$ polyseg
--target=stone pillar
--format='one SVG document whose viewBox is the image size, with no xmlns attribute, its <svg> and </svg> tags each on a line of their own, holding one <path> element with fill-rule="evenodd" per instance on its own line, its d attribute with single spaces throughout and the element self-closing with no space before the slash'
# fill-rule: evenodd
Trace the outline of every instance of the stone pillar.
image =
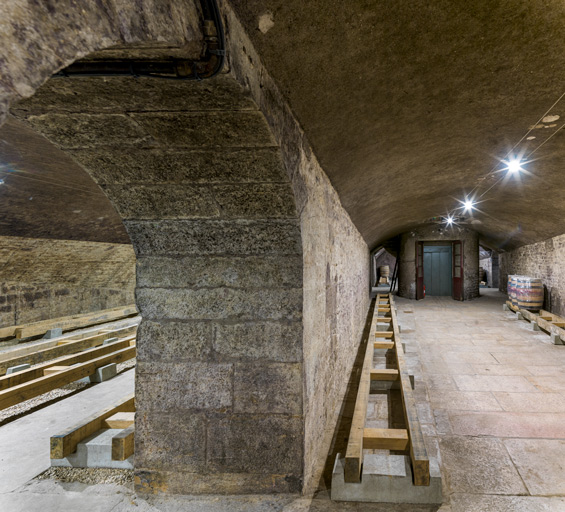
<svg viewBox="0 0 565 512">
<path fill-rule="evenodd" d="M 233 78 L 221 77 L 208 82 L 177 82 L 130 78 L 51 80 L 34 97 L 18 106 L 17 114 L 80 162 L 101 186 L 122 217 L 137 255 L 137 303 L 143 318 L 139 332 L 136 377 L 136 488 L 142 492 L 201 493 L 242 493 L 297 492 L 301 490 L 303 455 L 302 301 L 302 242 L 292 189 L 282 165 L 280 154 L 262 114 Z"/>
</svg>

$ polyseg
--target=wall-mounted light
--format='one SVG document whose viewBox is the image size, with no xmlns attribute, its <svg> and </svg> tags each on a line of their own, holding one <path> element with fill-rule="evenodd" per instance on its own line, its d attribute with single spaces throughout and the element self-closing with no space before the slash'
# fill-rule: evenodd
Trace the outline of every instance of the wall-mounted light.
<svg viewBox="0 0 565 512">
<path fill-rule="evenodd" d="M 519 159 L 510 159 L 510 160 L 506 162 L 507 161 L 503 162 L 506 164 L 506 168 L 509 174 L 515 174 L 523 170 L 522 165 Z"/>
<path fill-rule="evenodd" d="M 473 210 L 476 203 L 473 200 L 469 199 L 464 199 L 466 200 L 462 202 L 463 206 L 465 212 L 469 212 Z"/>
</svg>

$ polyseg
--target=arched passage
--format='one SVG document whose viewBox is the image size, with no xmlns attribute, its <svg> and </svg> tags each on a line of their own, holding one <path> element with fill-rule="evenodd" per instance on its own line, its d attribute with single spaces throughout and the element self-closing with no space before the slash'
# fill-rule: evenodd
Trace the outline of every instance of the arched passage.
<svg viewBox="0 0 565 512">
<path fill-rule="evenodd" d="M 108 195 L 123 219 L 137 255 L 137 303 L 143 318 L 138 338 L 136 448 L 136 473 L 138 489 L 147 492 L 296 492 L 301 490 L 303 437 L 302 338 L 302 240 L 293 194 L 278 149 L 262 114 L 232 77 L 223 77 L 201 84 L 127 78 L 51 79 L 35 96 L 15 107 L 14 113 L 68 153 L 87 170 Z"/>
</svg>

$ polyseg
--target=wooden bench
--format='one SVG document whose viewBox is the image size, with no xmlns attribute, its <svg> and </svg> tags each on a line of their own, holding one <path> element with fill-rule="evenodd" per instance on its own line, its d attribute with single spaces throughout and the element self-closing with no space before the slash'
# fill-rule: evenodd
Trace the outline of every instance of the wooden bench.
<svg viewBox="0 0 565 512">
<path fill-rule="evenodd" d="M 409 450 L 415 485 L 426 486 L 430 484 L 429 461 L 418 416 L 410 379 L 404 358 L 404 351 L 400 338 L 393 297 L 389 294 L 378 294 L 376 300 L 373 319 L 362 368 L 345 458 L 344 476 L 345 482 L 357 483 L 361 481 L 363 460 L 363 449 Z M 371 380 L 399 380 L 406 429 L 378 429 L 365 427 Z M 397 368 L 375 369 L 373 363 L 375 349 L 394 350 Z M 387 313 L 392 330 L 387 332 L 386 341 L 373 341 L 384 337 L 375 328 L 383 317 L 377 317 L 379 313 Z"/>
</svg>

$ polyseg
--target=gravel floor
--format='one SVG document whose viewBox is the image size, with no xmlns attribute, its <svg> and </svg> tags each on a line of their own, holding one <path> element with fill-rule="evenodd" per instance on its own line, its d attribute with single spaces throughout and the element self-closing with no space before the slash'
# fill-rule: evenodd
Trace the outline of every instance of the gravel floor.
<svg viewBox="0 0 565 512">
<path fill-rule="evenodd" d="M 62 482 L 77 482 L 90 485 L 101 484 L 115 484 L 127 486 L 133 486 L 134 475 L 133 470 L 102 468 L 80 468 L 58 467 L 52 467 L 36 477 L 39 480 L 53 479 Z"/>
</svg>

